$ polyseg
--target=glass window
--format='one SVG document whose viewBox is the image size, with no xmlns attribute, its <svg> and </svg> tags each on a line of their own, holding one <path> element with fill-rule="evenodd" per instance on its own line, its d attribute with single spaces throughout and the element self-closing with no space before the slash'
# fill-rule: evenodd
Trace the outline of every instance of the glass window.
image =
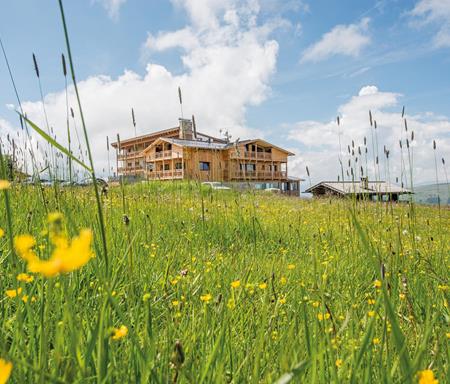
<svg viewBox="0 0 450 384">
<path fill-rule="evenodd" d="M 181 162 L 177 162 L 176 164 L 175 162 L 175 169 L 179 170 L 182 169 L 182 164 Z"/>
<path fill-rule="evenodd" d="M 210 162 L 201 162 L 203 161 L 199 162 L 199 169 L 202 171 L 209 171 L 210 169 Z"/>
<path fill-rule="evenodd" d="M 170 169 L 170 165 L 168 164 L 164 164 L 164 170 L 169 170 Z"/>
</svg>

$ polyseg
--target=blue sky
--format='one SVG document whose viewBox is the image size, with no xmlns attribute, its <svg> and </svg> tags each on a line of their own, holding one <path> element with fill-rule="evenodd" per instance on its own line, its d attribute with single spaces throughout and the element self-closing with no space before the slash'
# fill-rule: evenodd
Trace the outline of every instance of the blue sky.
<svg viewBox="0 0 450 384">
<path fill-rule="evenodd" d="M 416 176 L 420 182 L 433 181 L 434 161 L 429 149 L 433 139 L 438 141 L 439 157 L 448 157 L 450 149 L 449 129 L 450 103 L 450 0 L 383 1 L 207 0 L 142 1 L 134 0 L 64 1 L 72 43 L 78 80 L 82 82 L 82 97 L 87 106 L 88 127 L 98 149 L 98 165 L 105 167 L 104 136 L 131 136 L 129 109 L 135 107 L 139 133 L 175 125 L 179 116 L 176 87 L 182 85 L 186 113 L 196 115 L 203 131 L 218 135 L 221 128 L 232 132 L 234 137 L 260 136 L 293 150 L 297 155 L 289 167 L 298 176 L 304 176 L 304 168 L 308 164 L 315 179 L 335 178 L 337 173 L 337 127 L 332 124 L 338 114 L 342 116 L 344 145 L 352 139 L 359 143 L 369 134 L 368 109 L 373 109 L 379 118 L 383 143 L 394 152 L 402 123 L 400 112 L 404 104 L 413 130 L 416 126 Z M 18 0 L 2 3 L 0 14 L 0 36 L 6 49 L 21 97 L 30 116 L 42 124 L 42 108 L 31 56 L 34 51 L 38 59 L 50 123 L 58 133 L 64 131 L 65 111 L 61 104 L 64 87 L 60 58 L 64 44 L 57 0 Z M 0 62 L 0 130 L 3 134 L 17 129 L 17 118 L 9 105 L 16 103 L 3 58 Z M 394 175 L 403 172 L 393 164 Z"/>
</svg>

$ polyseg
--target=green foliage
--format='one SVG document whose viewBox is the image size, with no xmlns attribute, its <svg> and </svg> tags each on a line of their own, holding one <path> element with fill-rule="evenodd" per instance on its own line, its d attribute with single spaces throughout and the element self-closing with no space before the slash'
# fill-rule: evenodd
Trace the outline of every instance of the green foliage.
<svg viewBox="0 0 450 384">
<path fill-rule="evenodd" d="M 26 272 L 26 263 L 18 259 L 12 264 L 5 206 L 0 200 L 0 227 L 8 232 L 0 240 L 0 314 L 0 357 L 14 362 L 12 382 L 253 382 L 321 382 L 406 382 L 416 380 L 417 372 L 430 366 L 442 383 L 448 370 L 448 291 L 449 239 L 438 223 L 450 222 L 450 211 L 442 211 L 440 220 L 434 208 L 414 207 L 414 220 L 408 205 L 342 201 L 308 201 L 266 194 L 205 190 L 195 183 L 151 182 L 110 188 L 108 195 L 101 197 L 111 274 L 106 273 L 106 260 L 98 256 L 77 272 L 49 279 L 35 275 L 32 283 L 17 282 L 17 273 Z M 64 225 L 72 237 L 86 226 L 94 231 L 96 255 L 101 254 L 102 242 L 92 189 L 79 187 L 58 189 L 43 188 L 48 210 L 58 210 L 64 214 Z M 36 187 L 15 185 L 9 191 L 14 235 L 28 233 L 36 238 L 40 258 L 49 257 L 46 212 Z M 113 331 L 123 325 L 128 328 L 128 335 L 113 341 Z M 6 297 L 5 291 L 22 287 L 22 293 L 14 298 Z"/>
</svg>

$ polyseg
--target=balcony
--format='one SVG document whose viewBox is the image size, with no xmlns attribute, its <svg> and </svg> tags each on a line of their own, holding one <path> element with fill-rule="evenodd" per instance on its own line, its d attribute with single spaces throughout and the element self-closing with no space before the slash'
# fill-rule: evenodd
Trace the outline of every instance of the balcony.
<svg viewBox="0 0 450 384">
<path fill-rule="evenodd" d="M 130 175 L 142 173 L 144 172 L 144 168 L 141 166 L 130 166 L 128 167 L 119 167 L 118 169 L 118 173 L 121 174 L 125 175 L 130 174 L 132 174 Z"/>
<path fill-rule="evenodd" d="M 232 151 L 230 154 L 230 158 L 235 159 L 249 159 L 262 160 L 266 160 L 271 161 L 272 159 L 272 153 L 268 152 L 245 151 Z"/>
<path fill-rule="evenodd" d="M 132 152 L 128 152 L 120 154 L 117 155 L 117 160 L 121 161 L 125 160 L 129 160 L 138 158 L 143 157 L 143 155 L 141 151 L 136 151 Z"/>
<path fill-rule="evenodd" d="M 181 170 L 173 170 L 155 171 L 147 172 L 147 176 L 149 180 L 163 180 L 178 179 L 182 179 L 184 175 L 184 174 L 183 170 L 179 169 Z"/>
<path fill-rule="evenodd" d="M 150 154 L 147 159 L 150 161 L 154 161 L 168 159 L 181 159 L 182 157 L 182 153 L 170 150 L 166 150 L 166 151 L 155 152 Z"/>
<path fill-rule="evenodd" d="M 270 180 L 287 179 L 287 171 L 231 171 L 231 178 L 235 179 L 256 180 Z"/>
</svg>

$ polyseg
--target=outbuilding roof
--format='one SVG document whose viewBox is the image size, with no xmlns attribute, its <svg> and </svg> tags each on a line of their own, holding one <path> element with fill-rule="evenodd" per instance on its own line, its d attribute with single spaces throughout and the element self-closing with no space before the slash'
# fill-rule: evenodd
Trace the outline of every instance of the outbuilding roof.
<svg viewBox="0 0 450 384">
<path fill-rule="evenodd" d="M 314 193 L 321 189 L 328 189 L 336 193 L 345 195 L 348 194 L 365 194 L 369 195 L 376 194 L 411 194 L 410 190 L 389 182 L 383 181 L 369 181 L 366 183 L 362 181 L 323 181 L 305 190 L 308 193 Z"/>
</svg>

